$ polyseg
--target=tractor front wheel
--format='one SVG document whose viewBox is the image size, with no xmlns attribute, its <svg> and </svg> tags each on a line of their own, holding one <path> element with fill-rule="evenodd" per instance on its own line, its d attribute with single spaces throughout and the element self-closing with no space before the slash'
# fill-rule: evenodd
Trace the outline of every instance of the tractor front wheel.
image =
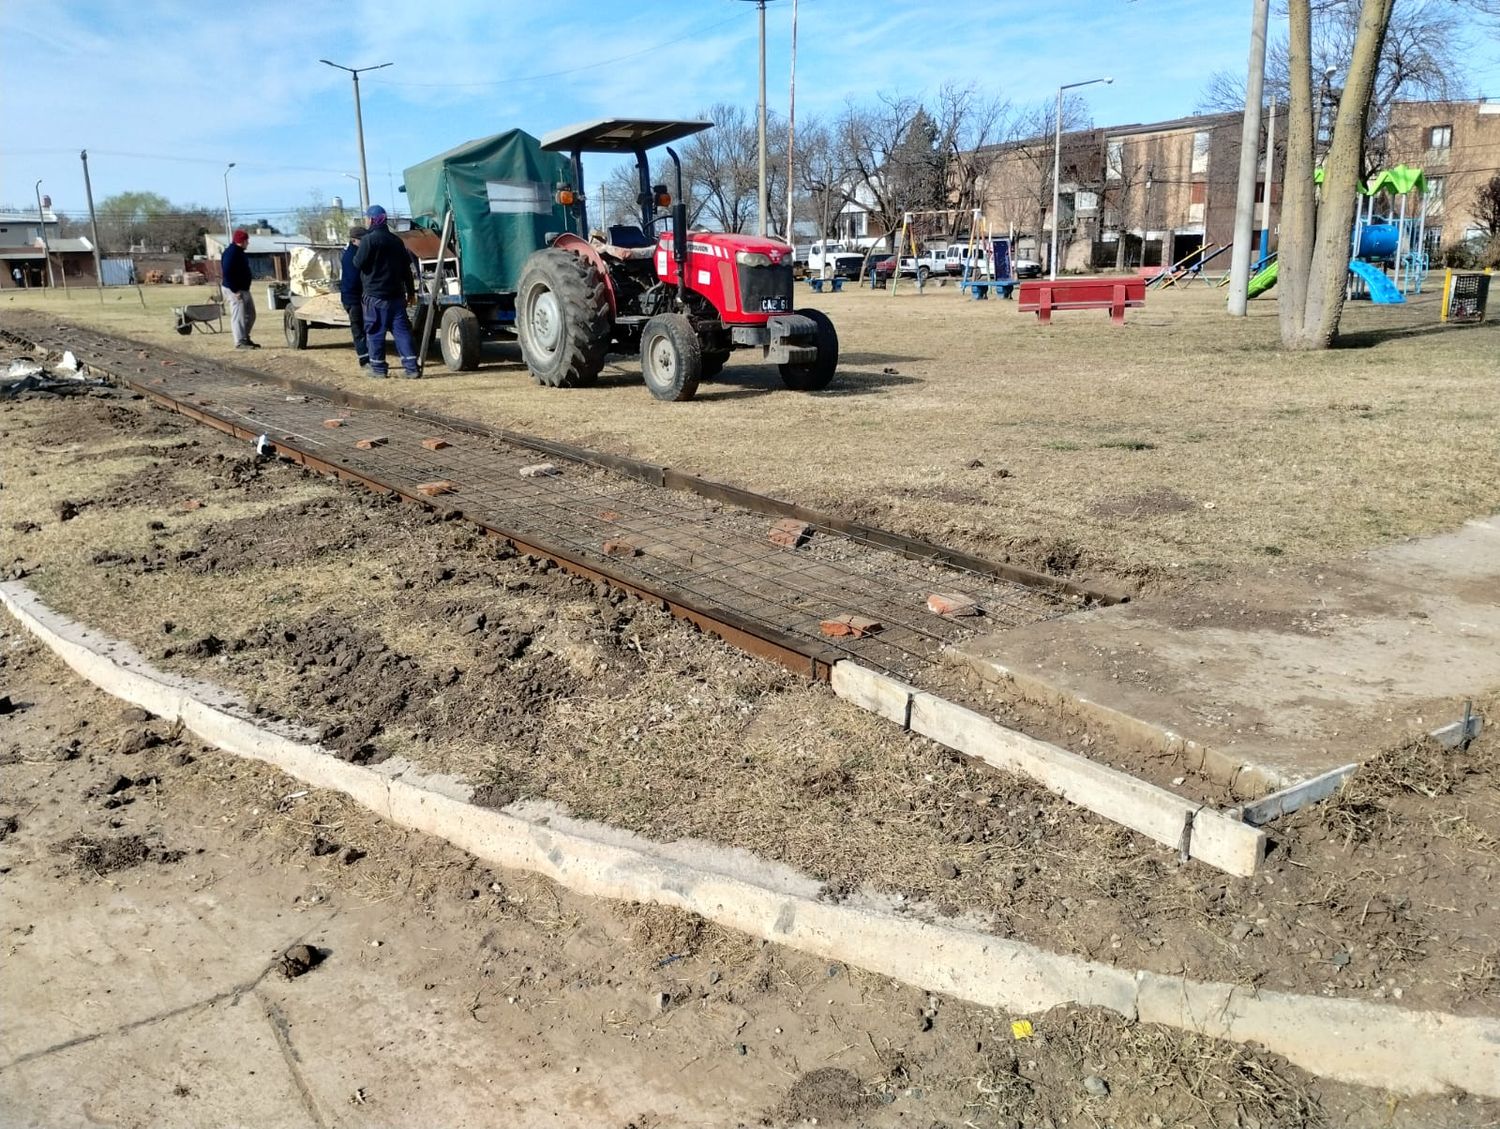
<svg viewBox="0 0 1500 1129">
<path fill-rule="evenodd" d="M 523 269 L 516 298 L 516 329 L 524 360 L 537 383 L 552 387 L 577 387 L 595 384 L 610 341 L 611 321 L 605 282 L 591 263 L 568 251 L 548 247 L 531 255 Z"/>
<path fill-rule="evenodd" d="M 703 367 L 700 341 L 689 318 L 681 314 L 672 313 L 655 316 L 648 321 L 641 334 L 641 356 L 643 376 L 648 389 L 655 398 L 665 401 L 687 401 L 695 396 Z"/>
<path fill-rule="evenodd" d="M 799 309 L 796 313 L 812 320 L 816 325 L 815 339 L 817 354 L 815 361 L 807 363 L 785 363 L 778 366 L 784 384 L 788 389 L 796 391 L 821 391 L 829 385 L 837 369 L 839 350 L 837 333 L 830 319 L 817 309 Z"/>
<path fill-rule="evenodd" d="M 438 331 L 442 356 L 447 368 L 454 372 L 474 371 L 478 366 L 480 351 L 480 330 L 477 316 L 468 308 L 452 306 L 443 311 Z"/>
<path fill-rule="evenodd" d="M 288 347 L 297 350 L 303 350 L 307 348 L 309 327 L 307 321 L 297 317 L 293 309 L 289 307 L 284 312 L 284 334 Z"/>
</svg>

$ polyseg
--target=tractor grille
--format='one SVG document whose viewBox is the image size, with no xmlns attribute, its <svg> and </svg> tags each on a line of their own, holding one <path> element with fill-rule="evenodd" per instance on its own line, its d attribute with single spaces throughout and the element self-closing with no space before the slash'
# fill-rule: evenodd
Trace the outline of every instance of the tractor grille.
<svg viewBox="0 0 1500 1129">
<path fill-rule="evenodd" d="M 738 267 L 742 307 L 745 314 L 790 312 L 792 308 L 793 279 L 791 266 L 787 264 L 778 266 L 743 266 Z"/>
</svg>

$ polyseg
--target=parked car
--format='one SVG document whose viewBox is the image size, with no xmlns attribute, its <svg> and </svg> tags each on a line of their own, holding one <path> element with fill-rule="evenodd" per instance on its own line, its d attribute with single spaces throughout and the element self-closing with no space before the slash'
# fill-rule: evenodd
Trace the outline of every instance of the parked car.
<svg viewBox="0 0 1500 1129">
<path fill-rule="evenodd" d="M 1038 261 L 1027 259 L 1015 259 L 1012 264 L 1015 279 L 1034 279 L 1042 277 L 1043 272 L 1042 265 Z"/>
</svg>

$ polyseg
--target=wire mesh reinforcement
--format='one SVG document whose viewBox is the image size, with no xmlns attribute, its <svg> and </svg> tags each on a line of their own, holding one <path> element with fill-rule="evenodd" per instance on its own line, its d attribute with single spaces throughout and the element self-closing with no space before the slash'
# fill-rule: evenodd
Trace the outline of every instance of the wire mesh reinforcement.
<svg viewBox="0 0 1500 1129">
<path fill-rule="evenodd" d="M 369 482 L 421 500 L 424 484 L 449 484 L 431 503 L 531 543 L 549 545 L 583 565 L 601 566 L 640 589 L 668 598 L 685 593 L 697 607 L 764 629 L 769 635 L 803 641 L 799 651 L 846 656 L 899 677 L 914 678 L 948 646 L 975 634 L 1063 615 L 1079 606 L 1059 594 L 932 562 L 916 560 L 828 528 L 813 526 L 805 542 L 791 549 L 769 541 L 773 518 L 701 497 L 625 478 L 585 464 L 552 459 L 560 473 L 523 478 L 521 469 L 544 461 L 536 450 L 477 434 L 446 430 L 403 411 L 344 406 L 312 395 L 292 395 L 247 373 L 177 355 L 163 365 L 164 352 L 73 327 L 28 329 L 23 337 L 41 347 L 71 348 L 80 360 L 147 391 Z M 929 595 L 957 591 L 976 600 L 983 615 L 953 619 L 930 612 Z M 880 625 L 863 634 L 829 637 L 822 625 L 841 616 L 860 617 Z M 356 446 L 361 439 L 384 441 L 366 450 Z M 444 440 L 436 450 L 422 444 L 431 438 Z"/>
</svg>

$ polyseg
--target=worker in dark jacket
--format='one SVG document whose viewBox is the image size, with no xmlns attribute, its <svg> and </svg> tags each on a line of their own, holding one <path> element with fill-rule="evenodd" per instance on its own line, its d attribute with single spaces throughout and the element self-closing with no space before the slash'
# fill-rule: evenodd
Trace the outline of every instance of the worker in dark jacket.
<svg viewBox="0 0 1500 1129">
<path fill-rule="evenodd" d="M 251 294 L 252 276 L 246 249 L 249 236 L 243 229 L 236 229 L 221 258 L 221 285 L 231 304 L 232 312 L 231 321 L 235 346 L 239 349 L 257 349 L 261 347 L 249 337 L 257 317 Z"/>
<path fill-rule="evenodd" d="M 353 261 L 361 276 L 363 306 L 370 376 L 383 379 L 388 373 L 385 356 L 385 334 L 391 332 L 407 376 L 416 377 L 420 372 L 406 308 L 415 290 L 410 257 L 403 242 L 388 229 L 385 209 L 374 204 L 367 210 L 368 232 L 361 240 Z"/>
<path fill-rule="evenodd" d="M 360 241 L 367 233 L 366 228 L 357 225 L 350 228 L 348 246 L 342 251 L 340 282 L 342 305 L 350 321 L 350 327 L 359 367 L 367 367 L 369 363 L 362 302 L 362 281 L 360 273 L 354 262 Z"/>
</svg>

